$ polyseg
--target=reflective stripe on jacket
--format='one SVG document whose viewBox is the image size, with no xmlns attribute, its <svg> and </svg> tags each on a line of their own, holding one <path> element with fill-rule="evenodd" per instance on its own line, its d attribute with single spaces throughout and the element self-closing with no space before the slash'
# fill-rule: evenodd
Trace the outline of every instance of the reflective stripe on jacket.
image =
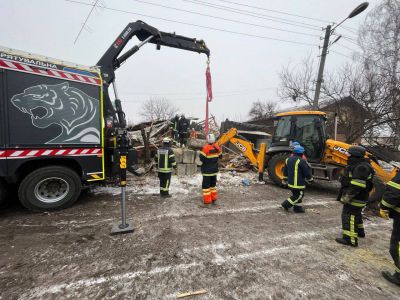
<svg viewBox="0 0 400 300">
<path fill-rule="evenodd" d="M 399 214 L 400 216 L 400 171 L 398 171 L 396 175 L 390 180 L 392 181 L 387 182 L 385 192 L 382 198 L 381 203 L 381 208 L 391 210 Z"/>
<path fill-rule="evenodd" d="M 369 161 L 364 158 L 358 158 L 350 157 L 348 161 L 348 165 L 345 169 L 344 175 L 341 179 L 342 191 L 343 191 L 341 201 L 343 203 L 349 204 L 353 206 L 361 208 L 365 207 L 368 201 L 369 196 L 369 192 L 373 186 L 372 179 L 373 181 L 374 171 L 369 162 Z"/>
<path fill-rule="evenodd" d="M 171 148 L 167 147 L 163 147 L 159 149 L 158 148 L 155 158 L 155 160 L 157 164 L 158 172 L 164 173 L 168 173 L 172 172 L 172 168 L 176 166 L 175 156 L 173 151 Z"/>
<path fill-rule="evenodd" d="M 222 156 L 222 152 L 220 147 L 216 144 L 208 144 L 204 146 L 200 152 L 200 159 L 202 163 L 201 170 L 203 176 L 212 176 L 217 175 L 218 171 L 218 159 Z"/>
<path fill-rule="evenodd" d="M 285 180 L 287 177 L 288 187 L 294 189 L 305 189 L 306 179 L 311 179 L 311 173 L 310 168 L 305 160 L 301 156 L 295 155 L 286 159 L 284 169 L 283 171 Z"/>
</svg>

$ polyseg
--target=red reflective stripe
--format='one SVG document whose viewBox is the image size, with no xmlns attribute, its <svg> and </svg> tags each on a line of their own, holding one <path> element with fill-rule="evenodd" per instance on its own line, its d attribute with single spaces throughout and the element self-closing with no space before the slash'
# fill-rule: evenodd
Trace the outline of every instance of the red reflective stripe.
<svg viewBox="0 0 400 300">
<path fill-rule="evenodd" d="M 15 158 L 24 158 L 44 156 L 74 156 L 97 155 L 102 155 L 102 148 L 58 148 L 56 149 L 24 149 L 4 150 L 0 150 L 0 157 Z"/>
<path fill-rule="evenodd" d="M 101 81 L 100 78 L 83 75 L 59 70 L 52 69 L 46 70 L 37 68 L 34 66 L 6 60 L 0 59 L 0 67 L 9 69 L 18 70 L 25 72 L 30 73 L 40 74 L 52 77 L 61 78 L 83 82 L 90 84 L 100 85 Z"/>
</svg>

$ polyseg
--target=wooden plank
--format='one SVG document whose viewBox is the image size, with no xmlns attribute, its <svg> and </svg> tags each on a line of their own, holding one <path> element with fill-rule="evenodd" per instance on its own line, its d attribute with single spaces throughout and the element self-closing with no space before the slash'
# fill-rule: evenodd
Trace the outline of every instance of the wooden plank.
<svg viewBox="0 0 400 300">
<path fill-rule="evenodd" d="M 207 290 L 203 290 L 205 289 L 196 291 L 192 292 L 178 293 L 177 294 L 177 298 L 181 298 L 197 295 L 199 295 L 207 293 Z"/>
</svg>

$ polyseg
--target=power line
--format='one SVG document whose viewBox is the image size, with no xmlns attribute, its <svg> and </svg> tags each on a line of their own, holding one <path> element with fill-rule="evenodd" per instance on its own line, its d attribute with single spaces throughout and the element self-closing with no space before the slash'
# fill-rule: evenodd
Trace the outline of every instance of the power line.
<svg viewBox="0 0 400 300">
<path fill-rule="evenodd" d="M 342 53 L 335 50 L 330 50 L 330 52 L 332 52 L 341 56 L 351 59 L 353 59 L 353 57 Z"/>
<path fill-rule="evenodd" d="M 197 15 L 203 16 L 220 20 L 223 20 L 236 23 L 247 25 L 264 28 L 269 29 L 286 32 L 303 35 L 314 37 L 319 37 L 318 35 L 310 34 L 302 32 L 289 30 L 285 29 L 268 26 L 257 24 L 246 22 L 240 21 L 238 20 L 221 17 L 201 13 L 183 9 L 178 8 L 150 2 L 139 0 L 131 0 L 137 2 L 151 5 L 165 8 Z"/>
<path fill-rule="evenodd" d="M 346 36 L 344 36 L 342 35 L 343 40 L 341 41 L 345 41 L 353 44 L 354 45 L 359 46 L 359 45 L 355 40 L 350 38 Z"/>
<path fill-rule="evenodd" d="M 238 14 L 249 16 L 262 19 L 280 23 L 282 23 L 293 26 L 302 27 L 307 29 L 310 30 L 321 31 L 320 27 L 312 24 L 309 24 L 286 19 L 272 16 L 253 12 L 234 8 L 226 6 L 221 5 L 217 5 L 212 3 L 196 0 L 182 0 L 182 1 L 204 6 L 210 7 L 225 11 L 232 12 Z"/>
<path fill-rule="evenodd" d="M 75 45 L 81 33 L 86 25 L 88 20 L 95 8 L 99 0 L 96 0 L 92 6 L 92 7 L 87 16 L 80 30 L 75 39 L 74 43 Z"/>
<path fill-rule="evenodd" d="M 124 94 L 135 95 L 142 95 L 161 96 L 175 96 L 173 95 L 180 96 L 186 96 L 203 95 L 207 92 L 205 90 L 204 92 L 200 92 L 180 93 L 158 93 L 138 92 L 127 92 Z M 258 92 L 275 89 L 275 87 L 269 87 L 265 88 L 247 89 L 242 90 L 222 91 L 217 91 L 213 94 L 215 95 L 220 96 L 229 96 L 235 94 L 242 94 L 247 93 Z"/>
<path fill-rule="evenodd" d="M 295 14 L 289 13 L 283 11 L 268 9 L 261 7 L 249 5 L 231 1 L 223 0 L 219 0 L 217 1 L 228 3 L 246 7 L 252 8 L 260 10 L 268 11 L 280 14 L 297 17 L 305 19 L 307 19 L 320 22 L 328 23 L 332 23 L 332 22 L 316 18 L 309 17 Z"/>
<path fill-rule="evenodd" d="M 293 41 L 265 36 L 258 35 L 224 29 L 213 27 L 201 25 L 185 22 L 174 20 L 158 17 L 138 13 L 125 10 L 108 7 L 103 8 L 110 11 L 135 15 L 149 18 L 175 23 L 196 27 L 217 31 L 222 32 L 245 36 L 277 41 L 289 43 L 294 44 L 310 46 L 318 46 L 318 45 L 302 42 Z M 73 3 L 87 6 L 91 6 L 91 4 L 79 1 L 73 0 L 65 0 L 65 1 Z"/>
<path fill-rule="evenodd" d="M 337 43 L 339 46 L 346 49 L 354 52 L 358 52 L 358 51 L 352 48 L 346 46 L 339 42 L 340 43 Z"/>
</svg>

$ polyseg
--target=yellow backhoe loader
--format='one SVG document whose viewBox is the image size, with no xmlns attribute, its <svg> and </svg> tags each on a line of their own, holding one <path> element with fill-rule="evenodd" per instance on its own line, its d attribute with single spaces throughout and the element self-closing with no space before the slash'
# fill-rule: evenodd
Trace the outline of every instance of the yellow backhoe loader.
<svg viewBox="0 0 400 300">
<path fill-rule="evenodd" d="M 348 154 L 347 150 L 352 145 L 328 138 L 325 131 L 325 124 L 327 119 L 326 113 L 319 111 L 295 111 L 291 112 L 280 113 L 275 116 L 274 123 L 275 129 L 271 145 L 266 153 L 266 167 L 270 178 L 276 185 L 282 185 L 283 173 L 283 168 L 286 158 L 290 155 L 292 142 L 297 140 L 305 149 L 305 153 L 312 170 L 313 175 L 315 179 L 330 180 L 338 180 L 347 164 Z M 398 167 L 393 165 L 394 169 L 390 172 L 385 171 L 379 164 L 378 159 L 387 161 L 386 159 L 367 152 L 366 156 L 370 158 L 372 167 L 374 168 L 376 175 L 374 179 L 374 188 L 371 192 L 369 201 L 374 202 L 380 200 L 384 190 L 384 184 L 392 178 L 396 174 Z"/>
</svg>

